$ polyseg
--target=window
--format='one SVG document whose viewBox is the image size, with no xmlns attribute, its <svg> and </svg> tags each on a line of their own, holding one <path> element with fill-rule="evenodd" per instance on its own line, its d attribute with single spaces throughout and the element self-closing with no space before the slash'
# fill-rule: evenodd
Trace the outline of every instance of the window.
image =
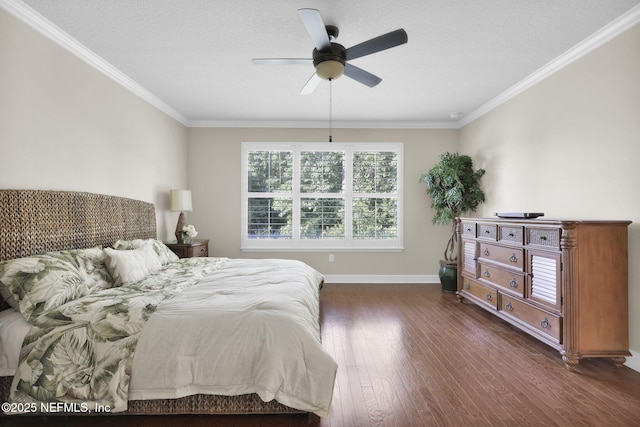
<svg viewBox="0 0 640 427">
<path fill-rule="evenodd" d="M 242 250 L 402 250 L 402 143 L 351 144 L 327 143 L 309 144 L 275 143 L 242 143 Z"/>
</svg>

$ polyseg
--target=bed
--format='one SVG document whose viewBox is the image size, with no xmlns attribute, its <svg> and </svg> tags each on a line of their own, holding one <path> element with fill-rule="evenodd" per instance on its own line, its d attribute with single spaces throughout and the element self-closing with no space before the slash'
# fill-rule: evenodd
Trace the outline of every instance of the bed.
<svg viewBox="0 0 640 427">
<path fill-rule="evenodd" d="M 59 258 L 71 257 L 75 269 L 82 265 L 82 289 L 71 296 L 57 290 L 54 298 L 21 297 L 20 313 L 9 308 L 7 290 L 0 302 L 0 362 L 15 359 L 20 351 L 20 362 L 15 372 L 0 363 L 0 401 L 20 403 L 28 414 L 32 408 L 65 412 L 97 412 L 102 409 L 121 414 L 204 414 L 307 413 L 326 417 L 330 404 L 337 365 L 320 344 L 318 293 L 323 277 L 308 265 L 292 260 L 250 260 L 219 258 L 177 259 L 156 237 L 155 207 L 149 203 L 120 197 L 78 192 L 31 190 L 0 190 L 0 262 L 4 261 L 3 280 L 12 281 L 6 264 L 24 265 L 25 260 L 57 258 L 53 261 L 57 269 Z M 75 364 L 73 374 L 49 371 L 71 361 Z M 22 351 L 7 343 L 21 340 L 26 337 Z M 41 406 L 41 402 L 65 402 L 68 406 Z M 101 259 L 106 266 L 109 278 L 98 265 Z M 63 356 L 63 348 L 79 348 Z M 52 385 L 52 377 L 65 379 Z M 118 286 L 102 282 L 115 279 Z"/>
</svg>

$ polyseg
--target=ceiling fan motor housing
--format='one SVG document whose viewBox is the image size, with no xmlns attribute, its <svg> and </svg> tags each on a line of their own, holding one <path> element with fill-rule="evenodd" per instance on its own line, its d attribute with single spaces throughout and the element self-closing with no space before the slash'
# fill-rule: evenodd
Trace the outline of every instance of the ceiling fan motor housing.
<svg viewBox="0 0 640 427">
<path fill-rule="evenodd" d="M 320 77 L 327 80 L 339 77 L 343 74 L 346 60 L 344 55 L 345 47 L 337 43 L 330 43 L 331 50 L 323 51 L 313 50 L 313 64 L 316 70 L 316 74 Z"/>
<path fill-rule="evenodd" d="M 338 37 L 339 33 L 339 30 L 337 26 L 331 25 L 326 25 L 325 28 L 329 37 L 329 41 L 333 41 Z"/>
</svg>

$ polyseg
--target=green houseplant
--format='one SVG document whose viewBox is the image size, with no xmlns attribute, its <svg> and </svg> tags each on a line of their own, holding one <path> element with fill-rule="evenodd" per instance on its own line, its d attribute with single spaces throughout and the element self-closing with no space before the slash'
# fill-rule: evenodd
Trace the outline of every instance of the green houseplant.
<svg viewBox="0 0 640 427">
<path fill-rule="evenodd" d="M 443 290 L 450 292 L 456 292 L 457 272 L 457 247 L 456 220 L 462 213 L 470 211 L 474 212 L 480 203 L 484 202 L 486 196 L 480 187 L 480 179 L 485 173 L 484 168 L 474 171 L 471 156 L 448 152 L 441 155 L 438 163 L 420 177 L 420 181 L 427 185 L 426 193 L 431 197 L 431 207 L 436 211 L 432 221 L 435 224 L 451 225 L 451 233 L 444 252 L 444 258 L 440 263 L 439 274 Z"/>
</svg>

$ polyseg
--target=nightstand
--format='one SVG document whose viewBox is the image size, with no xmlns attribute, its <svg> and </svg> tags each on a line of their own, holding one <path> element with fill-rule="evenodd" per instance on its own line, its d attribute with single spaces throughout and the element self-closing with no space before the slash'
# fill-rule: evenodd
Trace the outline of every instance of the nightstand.
<svg viewBox="0 0 640 427">
<path fill-rule="evenodd" d="M 177 256 L 181 258 L 200 257 L 208 257 L 208 239 L 200 240 L 194 240 L 190 244 L 186 244 L 173 242 L 164 244 L 171 249 Z"/>
</svg>

